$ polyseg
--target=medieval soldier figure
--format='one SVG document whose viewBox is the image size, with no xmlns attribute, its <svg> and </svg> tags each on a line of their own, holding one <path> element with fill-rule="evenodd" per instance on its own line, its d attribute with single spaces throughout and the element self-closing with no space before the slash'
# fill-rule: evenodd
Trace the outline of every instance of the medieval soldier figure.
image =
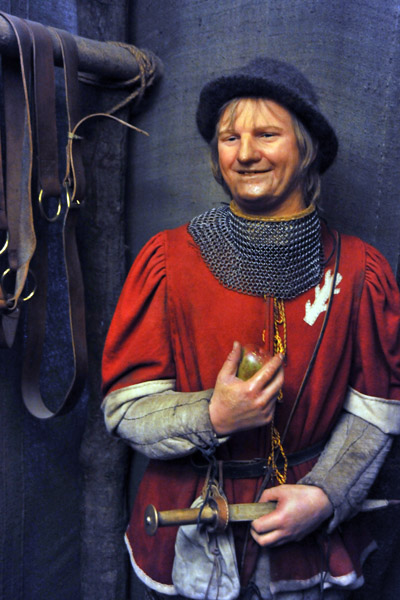
<svg viewBox="0 0 400 600">
<path fill-rule="evenodd" d="M 333 163 L 337 150 L 337 136 L 319 108 L 314 90 L 308 80 L 292 65 L 261 56 L 237 71 L 209 82 L 201 92 L 197 115 L 198 130 L 210 146 L 214 175 L 229 195 L 231 201 L 192 219 L 190 223 L 158 234 L 147 243 L 134 263 L 123 290 L 106 342 L 103 367 L 104 411 L 108 430 L 151 459 L 135 502 L 126 538 L 134 570 L 147 588 L 148 598 L 293 599 L 345 598 L 363 583 L 362 563 L 374 547 L 360 509 L 390 447 L 393 435 L 400 432 L 400 298 L 390 267 L 378 251 L 355 237 L 337 234 L 319 216 L 320 175 Z M 202 505 L 213 492 L 233 503 L 276 502 L 276 509 L 250 522 L 230 523 L 222 534 L 199 525 L 161 528 L 154 537 L 145 534 L 143 514 L 148 503 L 162 510 Z M 248 352 L 263 355 L 262 367 L 249 377 L 238 377 L 238 368 Z"/>
</svg>

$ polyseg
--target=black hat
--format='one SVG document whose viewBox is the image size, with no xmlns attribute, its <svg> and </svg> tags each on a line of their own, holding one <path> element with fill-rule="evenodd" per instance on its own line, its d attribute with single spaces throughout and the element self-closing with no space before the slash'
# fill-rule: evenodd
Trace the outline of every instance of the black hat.
<svg viewBox="0 0 400 600">
<path fill-rule="evenodd" d="M 263 97 L 277 102 L 296 115 L 319 145 L 318 157 L 320 173 L 324 172 L 334 161 L 338 147 L 338 143 L 335 133 L 329 123 L 319 110 L 317 97 L 312 86 L 305 76 L 293 66 L 288 63 L 267 57 L 257 57 L 248 64 L 226 76 L 219 77 L 206 84 L 201 91 L 196 118 L 198 129 L 205 140 L 209 143 L 214 136 L 220 109 L 226 102 L 239 97 Z"/>
</svg>

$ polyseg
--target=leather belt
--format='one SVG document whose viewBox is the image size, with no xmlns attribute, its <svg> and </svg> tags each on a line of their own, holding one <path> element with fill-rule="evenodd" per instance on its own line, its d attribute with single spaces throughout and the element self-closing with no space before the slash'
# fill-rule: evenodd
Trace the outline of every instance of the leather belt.
<svg viewBox="0 0 400 600">
<path fill-rule="evenodd" d="M 223 470 L 223 477 L 230 479 L 242 479 L 263 477 L 269 468 L 268 459 L 264 458 L 257 458 L 247 461 L 243 460 L 221 461 L 221 465 Z M 319 456 L 326 445 L 327 439 L 325 439 L 309 447 L 287 455 L 288 467 L 293 467 Z M 192 466 L 195 472 L 206 475 L 209 463 L 196 463 L 192 458 Z M 281 456 L 276 460 L 277 468 L 283 468 L 283 460 Z"/>
</svg>

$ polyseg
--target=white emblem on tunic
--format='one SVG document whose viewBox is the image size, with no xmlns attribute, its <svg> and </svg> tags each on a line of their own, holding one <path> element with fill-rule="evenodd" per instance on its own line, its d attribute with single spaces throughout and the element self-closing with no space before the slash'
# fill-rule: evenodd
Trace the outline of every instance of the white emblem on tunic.
<svg viewBox="0 0 400 600">
<path fill-rule="evenodd" d="M 318 317 L 321 313 L 326 311 L 328 306 L 332 284 L 333 279 L 333 275 L 330 269 L 326 273 L 324 283 L 321 289 L 320 285 L 315 286 L 315 299 L 312 304 L 310 300 L 306 301 L 304 321 L 311 326 L 315 323 Z M 339 285 L 342 280 L 341 274 L 337 272 L 334 294 L 340 293 Z"/>
</svg>

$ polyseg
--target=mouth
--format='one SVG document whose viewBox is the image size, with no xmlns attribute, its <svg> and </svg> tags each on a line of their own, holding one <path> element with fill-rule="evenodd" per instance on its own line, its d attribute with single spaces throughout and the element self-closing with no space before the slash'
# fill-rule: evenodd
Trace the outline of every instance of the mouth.
<svg viewBox="0 0 400 600">
<path fill-rule="evenodd" d="M 252 170 L 239 170 L 236 172 L 240 175 L 245 176 L 251 176 L 263 174 L 270 172 L 270 169 L 265 169 L 267 170 L 260 170 L 256 171 Z"/>
</svg>

